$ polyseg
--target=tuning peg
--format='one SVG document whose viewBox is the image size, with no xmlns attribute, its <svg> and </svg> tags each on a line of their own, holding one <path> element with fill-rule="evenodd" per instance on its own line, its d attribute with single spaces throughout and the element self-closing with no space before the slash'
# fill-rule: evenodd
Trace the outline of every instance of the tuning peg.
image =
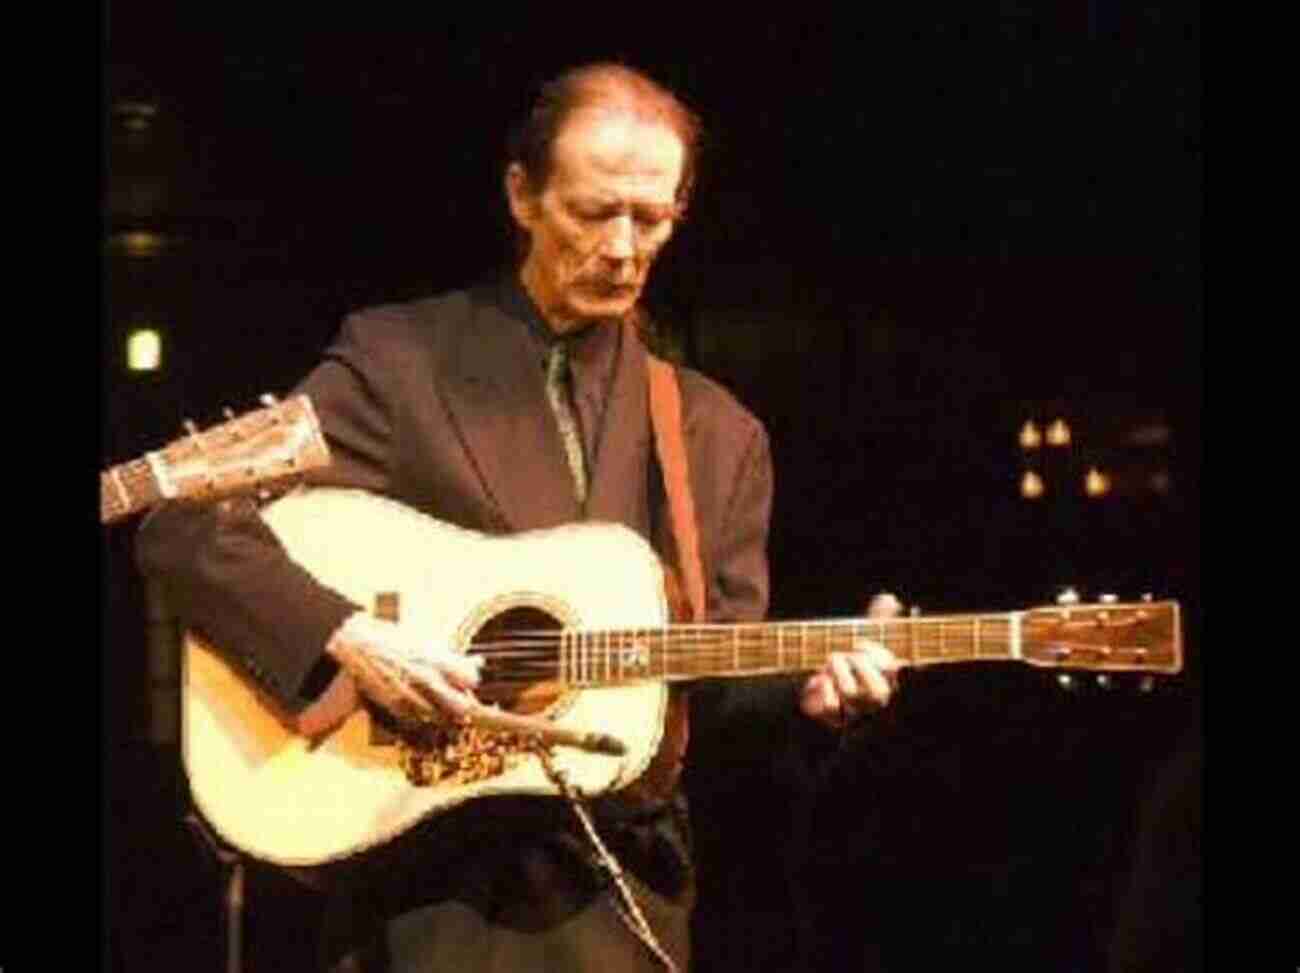
<svg viewBox="0 0 1300 973">
<path fill-rule="evenodd" d="M 1109 689 L 1111 686 L 1111 677 L 1106 673 L 1099 673 L 1096 678 L 1097 685 L 1103 689 Z"/>
<path fill-rule="evenodd" d="M 1152 593 L 1148 592 L 1142 594 L 1141 599 L 1142 602 L 1149 603 L 1153 602 L 1154 598 Z"/>
<path fill-rule="evenodd" d="M 918 606 L 914 605 L 909 607 L 908 611 L 909 617 L 920 617 L 922 613 L 921 608 Z"/>
<path fill-rule="evenodd" d="M 234 410 L 227 406 L 228 407 L 223 407 L 222 412 L 225 418 L 229 420 L 234 420 L 235 416 Z"/>
<path fill-rule="evenodd" d="M 1072 586 L 1068 586 L 1061 589 L 1058 593 L 1056 599 L 1057 603 L 1063 605 L 1074 605 L 1079 603 L 1080 597 L 1077 590 Z"/>
<path fill-rule="evenodd" d="M 198 436 L 198 430 L 196 425 L 192 419 L 185 419 L 182 424 L 184 429 L 192 436 Z"/>
<path fill-rule="evenodd" d="M 1058 684 L 1064 691 L 1072 692 L 1076 688 L 1073 676 L 1068 673 L 1060 673 L 1057 677 Z"/>
<path fill-rule="evenodd" d="M 277 404 L 277 400 L 275 396 L 269 393 L 265 393 L 259 397 L 259 401 L 265 406 L 272 407 Z"/>
<path fill-rule="evenodd" d="M 1119 600 L 1117 595 L 1112 593 L 1106 593 L 1099 596 L 1100 603 L 1105 604 L 1116 604 Z"/>
</svg>

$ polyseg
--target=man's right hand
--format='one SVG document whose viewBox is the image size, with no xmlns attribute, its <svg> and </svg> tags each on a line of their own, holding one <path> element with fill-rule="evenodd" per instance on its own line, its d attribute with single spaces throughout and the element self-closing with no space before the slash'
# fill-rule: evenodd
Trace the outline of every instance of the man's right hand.
<svg viewBox="0 0 1300 973">
<path fill-rule="evenodd" d="M 471 692 L 479 683 L 481 658 L 463 655 L 447 648 L 428 645 L 413 637 L 410 631 L 392 622 L 358 611 L 346 620 L 330 639 L 326 649 L 353 683 L 354 688 L 399 718 L 420 721 L 433 719 L 458 720 L 477 704 Z M 347 696 L 348 686 L 337 683 L 328 688 L 323 699 L 333 693 L 338 700 Z"/>
</svg>

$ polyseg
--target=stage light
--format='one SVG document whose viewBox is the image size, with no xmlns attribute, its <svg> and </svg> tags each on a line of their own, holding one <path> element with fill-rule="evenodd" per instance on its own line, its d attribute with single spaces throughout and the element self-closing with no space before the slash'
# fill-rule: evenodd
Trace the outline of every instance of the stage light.
<svg viewBox="0 0 1300 973">
<path fill-rule="evenodd" d="M 1091 497 L 1101 497 L 1110 492 L 1110 478 L 1095 467 L 1088 469 L 1085 479 L 1085 491 Z"/>
<path fill-rule="evenodd" d="M 162 347 L 161 336 L 158 331 L 151 328 L 139 328 L 131 333 L 127 341 L 127 367 L 132 372 L 155 371 L 161 367 L 161 355 Z"/>
<path fill-rule="evenodd" d="M 1042 496 L 1045 491 L 1044 484 L 1041 477 L 1034 471 L 1026 471 L 1022 477 L 1020 485 L 1020 491 L 1022 496 L 1027 499 L 1036 499 Z"/>
<path fill-rule="evenodd" d="M 1071 432 L 1064 419 L 1058 418 L 1048 427 L 1046 438 L 1049 445 L 1056 446 L 1064 446 L 1069 444 L 1071 440 Z"/>
<path fill-rule="evenodd" d="M 1019 436 L 1019 442 L 1022 448 L 1028 450 L 1037 448 L 1042 443 L 1042 437 L 1038 428 L 1032 420 L 1027 420 L 1021 429 Z"/>
</svg>

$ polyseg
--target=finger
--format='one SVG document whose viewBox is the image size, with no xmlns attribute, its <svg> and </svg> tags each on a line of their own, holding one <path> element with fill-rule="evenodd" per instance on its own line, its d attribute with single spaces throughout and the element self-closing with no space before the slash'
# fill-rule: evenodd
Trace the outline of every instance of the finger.
<svg viewBox="0 0 1300 973">
<path fill-rule="evenodd" d="M 904 664 L 903 661 L 882 644 L 863 638 L 859 638 L 854 641 L 854 650 L 862 656 L 868 663 L 882 674 L 891 686 L 897 686 L 898 675 Z"/>
<path fill-rule="evenodd" d="M 866 698 L 881 707 L 887 703 L 892 693 L 892 686 L 884 674 L 868 661 L 864 653 L 851 657 L 851 665 L 858 679 L 860 688 L 851 698 L 855 700 Z"/>
<path fill-rule="evenodd" d="M 430 692 L 437 697 L 437 692 L 431 685 L 420 680 L 398 681 L 394 687 L 396 700 L 402 711 L 416 719 L 432 719 L 437 713 L 434 703 L 423 693 Z"/>
<path fill-rule="evenodd" d="M 830 677 L 823 672 L 819 672 L 805 683 L 802 696 L 802 710 L 810 717 L 820 719 L 839 712 L 839 697 L 835 691 Z"/>
<path fill-rule="evenodd" d="M 834 682 L 834 687 L 840 697 L 851 698 L 859 694 L 859 678 L 855 670 L 855 666 L 850 662 L 850 656 L 843 653 L 834 653 L 829 657 L 828 666 L 829 672 Z"/>
<path fill-rule="evenodd" d="M 430 679 L 441 676 L 458 688 L 465 689 L 478 686 L 481 680 L 480 672 L 484 661 L 482 656 L 470 656 L 457 653 L 444 653 L 433 658 L 421 657 L 412 661 L 411 666 L 421 671 L 426 679 Z"/>
<path fill-rule="evenodd" d="M 816 695 L 818 712 L 824 717 L 831 716 L 838 716 L 841 711 L 841 698 L 835 687 L 833 679 L 828 675 L 824 675 L 819 683 Z"/>
<path fill-rule="evenodd" d="M 877 643 L 871 643 L 866 646 L 864 653 L 872 665 L 887 677 L 894 678 L 903 666 L 902 660 L 886 647 Z"/>
<path fill-rule="evenodd" d="M 435 685 L 432 689 L 439 707 L 444 713 L 455 720 L 459 720 L 469 714 L 473 708 L 477 705 L 477 701 L 470 695 L 444 682 Z"/>
</svg>

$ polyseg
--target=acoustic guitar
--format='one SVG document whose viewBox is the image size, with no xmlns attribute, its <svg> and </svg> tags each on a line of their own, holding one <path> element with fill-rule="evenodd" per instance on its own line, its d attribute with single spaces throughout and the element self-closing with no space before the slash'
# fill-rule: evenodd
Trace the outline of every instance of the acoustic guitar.
<svg viewBox="0 0 1300 973">
<path fill-rule="evenodd" d="M 394 501 L 357 490 L 299 489 L 265 506 L 260 514 L 293 558 L 323 584 L 412 628 L 421 638 L 485 657 L 479 700 L 586 734 L 614 734 L 623 744 L 621 755 L 568 746 L 550 747 L 549 761 L 588 797 L 626 789 L 646 771 L 661 741 L 670 682 L 813 671 L 830 655 L 867 638 L 884 644 L 908 666 L 994 661 L 1108 672 L 1178 673 L 1183 664 L 1179 606 L 1171 601 L 1056 606 L 1002 613 L 871 620 L 861 618 L 733 624 L 670 624 L 662 563 L 641 536 L 621 525 L 587 522 L 495 538 L 446 524 Z M 455 734 L 407 733 L 364 705 L 322 739 L 309 739 L 216 648 L 191 632 L 184 643 L 182 703 L 183 756 L 196 807 L 226 841 L 254 858 L 284 866 L 323 866 L 375 848 L 457 805 L 495 795 L 558 795 L 557 785 L 538 754 L 525 746 L 498 746 L 479 773 L 419 773 L 439 760 L 419 748 L 441 746 Z"/>
</svg>

